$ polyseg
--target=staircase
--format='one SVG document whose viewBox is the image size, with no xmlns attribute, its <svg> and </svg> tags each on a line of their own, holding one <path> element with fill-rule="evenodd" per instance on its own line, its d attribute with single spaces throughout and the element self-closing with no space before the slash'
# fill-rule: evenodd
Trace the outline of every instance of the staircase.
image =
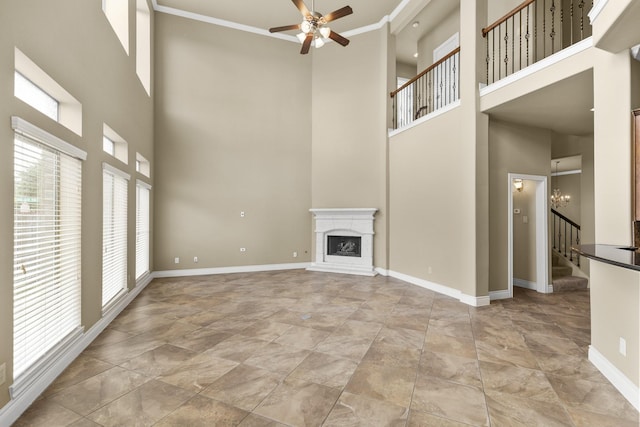
<svg viewBox="0 0 640 427">
<path fill-rule="evenodd" d="M 573 267 L 566 265 L 561 265 L 560 261 L 562 256 L 552 251 L 552 278 L 553 292 L 559 292 L 588 289 L 588 280 L 585 278 L 572 275 Z"/>
</svg>

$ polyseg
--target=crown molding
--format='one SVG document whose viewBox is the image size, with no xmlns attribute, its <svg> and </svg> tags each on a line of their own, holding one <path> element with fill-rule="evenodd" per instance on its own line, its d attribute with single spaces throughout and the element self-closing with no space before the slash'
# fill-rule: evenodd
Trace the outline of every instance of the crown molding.
<svg viewBox="0 0 640 427">
<path fill-rule="evenodd" d="M 159 5 L 157 0 L 151 0 L 154 11 L 167 14 L 181 17 L 228 28 L 296 43 L 300 43 L 297 37 L 278 33 L 270 33 L 268 30 L 208 16 L 175 8 Z M 411 0 L 402 0 L 390 15 L 385 15 L 376 23 L 343 32 L 340 33 L 346 37 L 350 37 L 381 29 L 385 24 L 389 23 L 400 14 L 405 7 L 409 4 Z"/>
</svg>

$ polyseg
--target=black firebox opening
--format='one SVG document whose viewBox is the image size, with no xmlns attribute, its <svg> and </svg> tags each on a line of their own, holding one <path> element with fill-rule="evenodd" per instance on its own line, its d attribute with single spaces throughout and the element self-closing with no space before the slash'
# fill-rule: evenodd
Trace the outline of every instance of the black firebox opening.
<svg viewBox="0 0 640 427">
<path fill-rule="evenodd" d="M 361 257 L 361 237 L 349 236 L 328 236 L 327 255 L 357 257 Z"/>
</svg>

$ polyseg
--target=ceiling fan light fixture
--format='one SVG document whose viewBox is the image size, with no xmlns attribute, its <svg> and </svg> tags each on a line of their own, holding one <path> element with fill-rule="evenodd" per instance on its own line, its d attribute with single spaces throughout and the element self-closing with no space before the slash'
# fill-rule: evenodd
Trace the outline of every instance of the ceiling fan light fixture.
<svg viewBox="0 0 640 427">
<path fill-rule="evenodd" d="M 328 39 L 331 32 L 331 29 L 327 26 L 322 26 L 319 30 L 319 31 L 323 38 Z"/>
<path fill-rule="evenodd" d="M 307 34 L 312 31 L 313 27 L 311 23 L 306 19 L 304 20 L 303 20 L 300 27 L 302 32 L 305 34 Z"/>
<path fill-rule="evenodd" d="M 322 47 L 325 43 L 323 39 L 321 37 L 317 37 L 316 35 L 315 42 L 315 47 L 318 48 Z"/>
<path fill-rule="evenodd" d="M 306 34 L 302 32 L 296 35 L 296 36 L 299 40 L 302 44 L 306 38 Z"/>
</svg>

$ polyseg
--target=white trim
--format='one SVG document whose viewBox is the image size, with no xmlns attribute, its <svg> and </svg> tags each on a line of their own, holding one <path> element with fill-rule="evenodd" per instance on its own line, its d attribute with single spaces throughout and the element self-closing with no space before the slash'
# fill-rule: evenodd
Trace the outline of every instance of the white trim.
<svg viewBox="0 0 640 427">
<path fill-rule="evenodd" d="M 136 185 L 148 189 L 146 190 L 151 190 L 152 188 L 152 186 L 144 181 L 139 179 L 136 179 Z"/>
<path fill-rule="evenodd" d="M 532 290 L 537 290 L 537 283 L 526 280 L 515 278 L 513 278 L 513 285 L 516 286 Z"/>
<path fill-rule="evenodd" d="M 568 58 L 592 47 L 593 45 L 592 37 L 589 37 L 548 57 L 541 60 L 508 76 L 482 88 L 479 91 L 481 97 L 503 88 L 521 79 L 536 73 L 542 70 Z"/>
<path fill-rule="evenodd" d="M 457 299 L 461 302 L 471 306 L 477 307 L 489 305 L 490 301 L 489 296 L 473 296 L 462 293 L 460 290 L 411 276 L 390 270 L 387 270 L 389 276 L 420 287 L 431 290 L 440 294 L 448 296 Z"/>
<path fill-rule="evenodd" d="M 608 1 L 609 0 L 598 0 L 594 5 L 590 11 L 589 10 L 588 16 L 590 19 L 591 26 L 594 22 L 599 15 L 605 7 Z"/>
<path fill-rule="evenodd" d="M 300 43 L 297 37 L 279 33 L 271 33 L 267 30 L 216 18 L 179 9 L 158 5 L 154 0 L 154 10 L 158 12 L 185 18 L 228 28 L 260 35 L 279 39 L 292 42 L 299 44 Z"/>
<path fill-rule="evenodd" d="M 388 277 L 390 274 L 388 269 L 384 269 L 379 267 L 375 267 L 374 270 L 379 274 L 382 276 Z"/>
<path fill-rule="evenodd" d="M 552 172 L 551 174 L 552 178 L 554 176 L 561 176 L 568 175 L 581 174 L 583 170 L 579 169 L 577 170 L 571 170 L 559 172 Z"/>
<path fill-rule="evenodd" d="M 497 300 L 508 299 L 512 298 L 512 296 L 509 290 L 501 290 L 497 291 L 491 291 L 489 292 L 489 296 L 491 301 Z"/>
<path fill-rule="evenodd" d="M 411 0 L 402 0 L 398 5 L 391 13 L 389 16 L 389 21 L 391 22 L 403 11 L 405 7 L 407 7 Z"/>
<path fill-rule="evenodd" d="M 389 129 L 388 133 L 388 137 L 390 138 L 421 124 L 425 122 L 433 119 L 454 109 L 461 106 L 461 100 L 459 99 L 433 112 L 421 117 L 418 119 L 411 122 L 411 123 L 404 127 L 393 130 Z"/>
<path fill-rule="evenodd" d="M 507 187 L 508 213 L 508 228 L 507 232 L 508 246 L 508 286 L 509 298 L 513 298 L 513 287 L 514 283 L 513 268 L 513 180 L 518 179 L 536 181 L 535 197 L 536 221 L 535 227 L 536 233 L 536 284 L 535 291 L 542 293 L 552 293 L 553 289 L 548 282 L 549 273 L 548 258 L 548 253 L 549 249 L 548 242 L 548 207 L 547 192 L 548 178 L 544 176 L 532 175 L 512 173 L 508 173 Z"/>
<path fill-rule="evenodd" d="M 382 28 L 389 22 L 389 16 L 384 16 L 381 20 L 376 23 L 361 27 L 351 30 L 342 32 L 341 34 L 346 37 L 352 37 L 357 35 L 364 34 L 369 32 L 378 30 Z"/>
<path fill-rule="evenodd" d="M 113 320 L 125 307 L 131 303 L 153 278 L 153 275 L 149 275 L 147 283 L 142 283 L 131 290 L 124 299 L 121 300 L 107 316 L 103 317 L 69 346 L 64 351 L 45 372 L 31 383 L 15 398 L 9 401 L 4 407 L 0 409 L 0 425 L 10 425 L 16 421 L 29 407 L 53 382 L 97 337 Z"/>
<path fill-rule="evenodd" d="M 128 181 L 130 180 L 130 175 L 111 165 L 105 162 L 103 162 L 103 170 L 107 170 L 106 171 L 125 179 Z"/>
<path fill-rule="evenodd" d="M 589 360 L 611 383 L 639 412 L 640 410 L 640 389 L 613 364 L 607 359 L 592 345 L 590 345 L 588 355 Z"/>
<path fill-rule="evenodd" d="M 87 160 L 87 153 L 83 150 L 65 141 L 21 118 L 16 116 L 11 116 L 11 124 L 14 131 L 18 133 L 36 140 L 68 155 L 81 160 Z"/>
<path fill-rule="evenodd" d="M 292 42 L 298 44 L 300 43 L 297 37 L 279 33 L 271 33 L 267 30 L 260 28 L 208 16 L 175 8 L 159 5 L 156 0 L 151 0 L 154 11 L 185 18 L 233 29 Z M 383 16 L 378 22 L 351 30 L 345 31 L 340 34 L 346 37 L 350 37 L 381 29 L 384 25 L 393 21 L 412 0 L 402 0 L 402 2 L 394 9 L 390 15 Z M 328 43 L 333 40 L 327 40 Z"/>
<path fill-rule="evenodd" d="M 153 275 L 154 278 L 161 278 L 184 277 L 191 276 L 212 275 L 236 273 L 259 272 L 283 270 L 304 269 L 310 267 L 311 263 L 305 263 L 273 264 L 243 266 L 225 267 L 211 268 L 191 269 L 156 271 Z"/>
</svg>

